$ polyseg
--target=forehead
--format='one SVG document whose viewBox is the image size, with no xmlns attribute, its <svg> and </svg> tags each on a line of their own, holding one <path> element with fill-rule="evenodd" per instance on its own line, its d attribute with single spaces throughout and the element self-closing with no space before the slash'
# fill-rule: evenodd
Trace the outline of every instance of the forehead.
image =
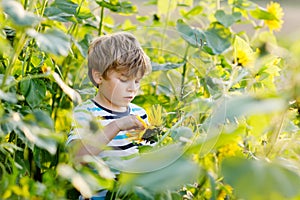
<svg viewBox="0 0 300 200">
<path fill-rule="evenodd" d="M 126 70 L 111 70 L 108 72 L 108 76 L 121 76 L 126 77 L 131 79 L 138 78 L 142 78 L 143 76 L 142 70 L 138 70 L 134 72 L 124 69 Z"/>
</svg>

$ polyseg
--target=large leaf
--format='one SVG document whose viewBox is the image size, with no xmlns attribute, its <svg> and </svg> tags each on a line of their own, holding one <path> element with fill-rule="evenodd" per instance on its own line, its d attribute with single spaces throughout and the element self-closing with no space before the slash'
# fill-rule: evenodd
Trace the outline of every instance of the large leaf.
<svg viewBox="0 0 300 200">
<path fill-rule="evenodd" d="M 243 116 L 249 116 L 254 114 L 275 112 L 284 110 L 286 107 L 286 102 L 282 99 L 276 98 L 264 99 L 260 99 L 250 96 L 239 96 L 235 97 L 230 97 L 232 98 L 226 97 L 222 98 L 217 104 L 211 118 L 210 118 L 204 123 L 210 127 L 216 127 L 229 121 L 233 122 L 237 119 Z"/>
<path fill-rule="evenodd" d="M 78 5 L 73 2 L 70 0 L 55 0 L 51 5 L 51 6 L 46 8 L 44 14 L 46 16 L 50 19 L 65 22 L 70 21 L 74 21 L 73 17 L 75 16 Z"/>
<path fill-rule="evenodd" d="M 217 23 L 213 23 L 210 28 L 205 31 L 202 31 L 198 29 L 192 27 L 186 24 L 183 20 L 179 19 L 177 22 L 176 26 L 177 30 L 183 39 L 187 41 L 191 46 L 196 47 L 203 47 L 203 50 L 211 54 L 220 54 L 230 47 L 231 43 L 231 34 L 230 30 L 221 24 Z"/>
<path fill-rule="evenodd" d="M 25 10 L 24 9 L 22 5 L 18 2 L 13 0 L 5 0 L 7 1 L 2 1 L 2 4 L 4 12 L 11 18 L 16 25 L 21 26 L 33 26 L 37 24 L 41 19 L 37 16 L 32 13 Z"/>
<path fill-rule="evenodd" d="M 46 94 L 46 86 L 44 82 L 44 81 L 37 79 L 28 79 L 20 82 L 20 89 L 22 94 L 25 98 L 26 102 L 30 105 L 31 108 L 34 108 L 38 106 L 43 100 Z"/>
<path fill-rule="evenodd" d="M 63 135 L 55 134 L 51 130 L 47 128 L 41 127 L 36 123 L 35 123 L 37 119 L 33 119 L 33 121 L 27 122 L 23 122 L 20 115 L 17 113 L 13 113 L 11 117 L 11 121 L 15 124 L 14 130 L 23 141 L 26 142 L 29 147 L 30 147 L 33 151 L 35 146 L 37 146 L 48 151 L 48 152 L 53 155 L 57 152 L 58 141 L 61 141 Z"/>
<path fill-rule="evenodd" d="M 231 33 L 229 29 L 220 24 L 216 23 L 214 23 L 209 29 L 204 32 L 206 40 L 206 46 L 211 49 L 213 55 L 214 54 L 220 54 L 222 53 L 231 46 Z"/>
<path fill-rule="evenodd" d="M 240 198 L 247 199 L 254 199 L 258 200 L 269 199 L 285 199 L 294 197 L 300 193 L 300 175 L 280 165 L 273 163 L 268 163 L 264 161 L 250 160 L 241 159 L 235 158 L 231 158 L 223 161 L 221 169 L 224 176 L 224 181 L 232 186 L 233 186 L 235 192 Z"/>
<path fill-rule="evenodd" d="M 223 132 L 227 124 L 229 127 L 231 121 L 231 129 L 233 129 L 230 134 L 237 133 L 239 134 L 245 131 L 241 131 L 235 132 L 236 127 L 234 126 L 235 122 L 238 122 L 238 119 L 245 116 L 250 116 L 255 114 L 270 113 L 275 112 L 282 111 L 286 108 L 286 104 L 284 100 L 279 98 L 261 99 L 249 96 L 240 96 L 236 97 L 223 97 L 219 99 L 216 103 L 213 111 L 210 118 L 206 119 L 202 126 L 203 130 L 208 134 L 201 138 L 198 143 L 201 147 L 201 153 L 204 154 L 208 153 L 218 142 L 221 138 Z"/>
<path fill-rule="evenodd" d="M 53 29 L 49 30 L 48 30 L 44 33 L 39 33 L 32 29 L 27 31 L 28 34 L 36 39 L 38 45 L 43 51 L 51 53 L 58 55 L 67 56 L 70 48 L 71 46 L 69 37 L 64 33 L 58 30 Z"/>
<path fill-rule="evenodd" d="M 226 27 L 229 27 L 236 22 L 241 19 L 242 14 L 238 12 L 234 12 L 231 14 L 227 14 L 222 10 L 218 10 L 215 14 L 216 19 L 222 24 Z"/>
<path fill-rule="evenodd" d="M 202 47 L 206 40 L 205 35 L 202 31 L 195 28 L 193 28 L 186 24 L 183 20 L 179 19 L 176 24 L 176 28 L 179 33 L 183 39 L 187 41 L 188 43 L 194 47 Z"/>
<path fill-rule="evenodd" d="M 183 155 L 183 149 L 179 144 L 176 144 L 160 148 L 158 150 L 143 154 L 139 157 L 131 160 L 126 163 L 123 163 L 123 168 L 125 172 L 121 174 L 120 178 L 120 182 L 125 189 L 129 190 L 139 186 L 147 189 L 152 192 L 160 192 L 164 191 L 168 189 L 178 189 L 183 185 L 188 183 L 192 183 L 196 180 L 199 175 L 201 171 L 200 167 L 196 164 L 187 159 Z"/>
</svg>

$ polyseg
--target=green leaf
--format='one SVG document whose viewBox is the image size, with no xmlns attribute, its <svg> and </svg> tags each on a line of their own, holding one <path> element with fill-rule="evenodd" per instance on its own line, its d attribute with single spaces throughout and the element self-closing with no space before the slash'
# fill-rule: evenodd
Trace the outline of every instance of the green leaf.
<svg viewBox="0 0 300 200">
<path fill-rule="evenodd" d="M 25 96 L 25 98 L 26 102 L 30 105 L 31 108 L 34 108 L 38 106 L 43 100 L 46 94 L 46 87 L 45 82 L 39 79 L 28 79 L 20 82 L 20 89 L 23 96 Z"/>
<path fill-rule="evenodd" d="M 70 38 L 62 32 L 54 29 L 48 30 L 44 33 L 39 33 L 32 29 L 27 32 L 28 34 L 36 39 L 38 45 L 43 51 L 51 53 L 58 55 L 67 56 L 71 46 L 70 42 Z"/>
<path fill-rule="evenodd" d="M 221 124 L 223 124 L 229 121 L 233 122 L 240 117 L 245 116 L 250 116 L 254 114 L 269 113 L 277 111 L 283 111 L 286 107 L 286 102 L 282 99 L 276 98 L 264 99 L 260 99 L 253 97 L 243 95 L 245 96 L 240 96 L 231 98 L 225 97 L 219 100 L 218 104 L 215 108 L 212 117 L 205 122 L 209 126 L 213 126 L 215 127 Z"/>
<path fill-rule="evenodd" d="M 198 6 L 193 7 L 191 10 L 184 14 L 183 15 L 184 17 L 189 19 L 191 16 L 195 16 L 200 14 L 203 10 L 203 7 L 198 5 Z"/>
<path fill-rule="evenodd" d="M 176 144 L 163 147 L 151 152 L 143 154 L 139 157 L 128 161 L 127 163 L 123 163 L 122 173 L 120 177 L 120 182 L 122 186 L 125 190 L 132 190 L 132 188 L 138 186 L 146 188 L 150 191 L 155 192 L 160 192 L 164 191 L 168 189 L 178 189 L 183 185 L 189 183 L 193 183 L 198 176 L 201 171 L 200 167 L 183 156 L 183 149 L 179 144 Z"/>
<path fill-rule="evenodd" d="M 268 163 L 264 161 L 239 159 L 235 158 L 224 160 L 221 167 L 225 182 L 233 186 L 235 192 L 240 198 L 247 199 L 255 199 L 259 200 L 268 199 L 284 199 L 296 197 L 300 192 L 299 184 L 300 182 L 300 178 L 298 174 L 278 164 L 274 163 Z"/>
<path fill-rule="evenodd" d="M 4 92 L 4 91 L 0 89 L 0 99 L 5 101 L 13 103 L 17 103 L 17 101 L 16 94 L 14 93 L 8 92 Z"/>
<path fill-rule="evenodd" d="M 97 4 L 102 7 L 108 8 L 110 11 L 122 14 L 130 14 L 135 13 L 137 12 L 137 8 L 134 6 L 133 6 L 131 2 L 127 1 L 118 2 L 114 4 L 110 2 L 104 1 L 96 1 Z"/>
<path fill-rule="evenodd" d="M 207 46 L 208 47 L 211 49 L 213 54 L 220 54 L 222 53 L 231 46 L 231 33 L 229 29 L 220 24 L 216 23 L 213 23 L 210 28 L 204 32 L 206 40 Z"/>
<path fill-rule="evenodd" d="M 2 4 L 4 12 L 11 18 L 16 25 L 21 26 L 33 26 L 37 24 L 41 19 L 37 16 L 30 12 L 26 11 L 20 3 L 16 1 L 11 0 L 7 1 L 9 0 L 5 1 L 2 1 Z"/>
<path fill-rule="evenodd" d="M 69 0 L 55 0 L 51 5 L 50 7 L 46 7 L 44 14 L 47 17 L 52 20 L 55 20 L 63 22 L 67 22 L 69 21 L 73 22 L 77 21 L 74 18 L 75 15 L 77 11 L 78 5 L 75 3 Z"/>
<path fill-rule="evenodd" d="M 181 19 L 179 19 L 176 24 L 176 28 L 179 33 L 184 40 L 188 42 L 188 43 L 194 47 L 202 47 L 206 39 L 205 38 L 205 34 L 201 31 L 195 28 L 192 28 L 188 25 Z"/>
<path fill-rule="evenodd" d="M 82 56 L 86 58 L 87 56 L 89 45 L 92 39 L 92 36 L 88 34 L 87 34 L 83 37 L 85 38 L 78 42 L 77 43 L 77 39 L 75 42 L 74 40 L 74 43 L 80 52 Z"/>
<path fill-rule="evenodd" d="M 227 14 L 222 10 L 218 10 L 215 14 L 216 19 L 222 24 L 226 27 L 229 27 L 236 22 L 241 19 L 241 15 L 242 16 L 240 12 L 234 12 L 231 14 Z"/>
<path fill-rule="evenodd" d="M 138 199 L 149 200 L 154 200 L 154 198 L 152 194 L 145 189 L 141 187 L 137 187 L 139 186 L 135 187 L 134 188 L 134 193 L 140 198 Z"/>
<path fill-rule="evenodd" d="M 261 9 L 257 8 L 254 10 L 250 11 L 251 16 L 257 19 L 266 20 L 276 20 L 276 16 L 273 15 L 273 14 Z"/>
<path fill-rule="evenodd" d="M 160 64 L 151 62 L 153 63 L 151 63 L 152 67 L 152 71 L 165 71 L 178 68 L 184 65 L 184 63 L 168 63 Z"/>
<path fill-rule="evenodd" d="M 170 135 L 174 140 L 175 141 L 180 141 L 182 137 L 183 138 L 189 139 L 194 135 L 191 129 L 187 127 L 179 127 L 177 128 L 173 130 L 172 130 Z"/>
</svg>

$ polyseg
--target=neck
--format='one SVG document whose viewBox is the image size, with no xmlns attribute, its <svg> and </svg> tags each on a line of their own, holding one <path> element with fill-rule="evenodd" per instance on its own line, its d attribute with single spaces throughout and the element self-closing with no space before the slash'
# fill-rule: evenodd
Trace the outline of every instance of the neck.
<svg viewBox="0 0 300 200">
<path fill-rule="evenodd" d="M 114 105 L 111 101 L 102 95 L 101 94 L 97 94 L 94 98 L 93 100 L 95 101 L 102 106 L 112 111 L 119 112 L 123 112 L 127 111 L 127 107 L 122 107 Z"/>
</svg>

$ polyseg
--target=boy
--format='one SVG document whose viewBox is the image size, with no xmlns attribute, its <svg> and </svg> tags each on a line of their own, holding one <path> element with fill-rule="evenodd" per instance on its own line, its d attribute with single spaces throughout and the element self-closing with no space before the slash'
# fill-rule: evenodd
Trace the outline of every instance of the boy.
<svg viewBox="0 0 300 200">
<path fill-rule="evenodd" d="M 136 105 L 131 103 L 138 91 L 141 79 L 152 70 L 149 59 L 142 49 L 139 43 L 132 34 L 124 32 L 119 32 L 114 34 L 101 36 L 91 43 L 88 54 L 88 74 L 91 81 L 98 89 L 96 96 L 92 99 L 86 101 L 74 109 L 75 127 L 68 137 L 67 143 L 71 144 L 77 140 L 77 149 L 75 156 L 79 159 L 85 155 L 93 155 L 98 156 L 106 160 L 113 157 L 124 159 L 129 159 L 138 153 L 137 143 L 130 141 L 126 133 L 132 130 L 144 130 L 144 126 L 137 116 L 147 122 L 147 115 L 144 109 Z M 100 123 L 102 127 L 98 131 L 97 123 Z"/>
</svg>

